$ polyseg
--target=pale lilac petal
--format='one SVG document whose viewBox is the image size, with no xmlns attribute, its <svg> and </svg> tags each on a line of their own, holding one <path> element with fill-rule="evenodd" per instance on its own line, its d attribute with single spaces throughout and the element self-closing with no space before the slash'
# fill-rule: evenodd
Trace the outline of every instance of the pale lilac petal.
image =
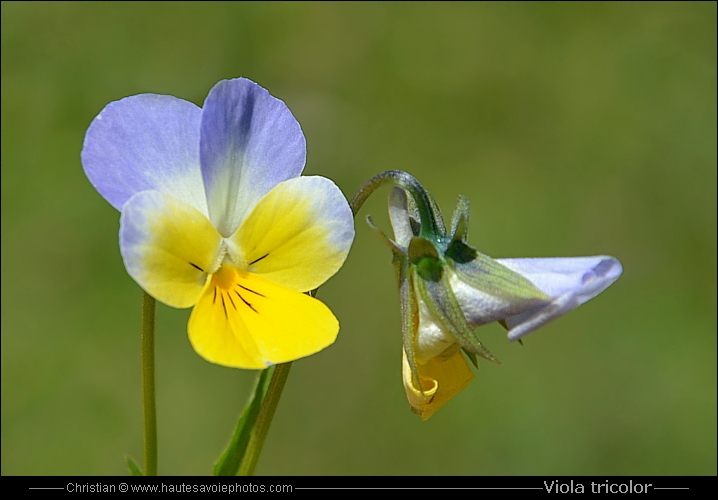
<svg viewBox="0 0 718 500">
<path fill-rule="evenodd" d="M 513 316 L 505 318 L 509 331 L 508 336 L 510 340 L 517 340 L 541 326 L 575 308 L 599 294 L 618 279 L 622 272 L 622 266 L 617 259 L 607 256 L 597 256 L 593 257 L 561 258 L 496 259 L 500 263 L 530 280 L 542 291 L 554 299 L 551 302 Z"/>
<path fill-rule="evenodd" d="M 203 105 L 200 144 L 200 157 L 210 220 L 224 237 L 231 236 L 258 201 L 276 185 L 285 180 L 299 176 L 304 168 L 306 153 L 306 142 L 299 124 L 285 104 L 272 96 L 263 88 L 248 79 L 223 80 L 213 87 Z"/>
<path fill-rule="evenodd" d="M 201 109 L 189 102 L 170 96 L 150 94 L 143 94 L 125 98 L 108 104 L 92 122 L 86 133 L 81 158 L 85 172 L 91 183 L 112 206 L 119 210 L 133 194 L 148 190 L 153 190 L 168 194 L 189 204 L 207 215 L 207 210 L 199 163 L 199 136 Z"/>
</svg>

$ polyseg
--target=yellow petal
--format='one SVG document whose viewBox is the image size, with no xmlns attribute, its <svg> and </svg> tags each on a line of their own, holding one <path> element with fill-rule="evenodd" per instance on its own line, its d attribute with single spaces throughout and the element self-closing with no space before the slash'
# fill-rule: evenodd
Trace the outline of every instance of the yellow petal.
<svg viewBox="0 0 718 500">
<path fill-rule="evenodd" d="M 188 328 L 189 338 L 195 350 L 208 361 L 226 366 L 248 369 L 262 369 L 273 364 L 288 362 L 316 353 L 334 342 L 339 330 L 339 323 L 328 307 L 318 300 L 275 283 L 265 278 L 226 264 L 210 279 L 190 317 Z"/>
<path fill-rule="evenodd" d="M 169 195 L 154 191 L 144 191 L 134 195 L 123 206 L 120 224 L 120 242 L 122 255 L 128 272 L 144 290 L 160 301 L 174 307 L 190 307 L 196 302 L 207 280 L 208 274 L 217 259 L 222 238 L 204 214 L 197 209 Z"/>
<path fill-rule="evenodd" d="M 417 366 L 421 387 L 417 387 L 413 382 L 411 369 L 406 356 L 407 352 L 403 351 L 403 358 L 402 373 L 405 390 L 412 410 L 420 416 L 423 422 L 465 388 L 474 377 L 474 375 L 460 350 L 449 359 L 434 358 L 425 364 L 418 364 Z"/>
<path fill-rule="evenodd" d="M 241 267 L 292 289 L 304 292 L 319 287 L 343 265 L 354 237 L 353 215 L 344 196 L 334 183 L 324 177 L 299 177 L 280 183 L 262 198 L 231 239 L 239 249 L 242 261 L 236 263 Z"/>
</svg>

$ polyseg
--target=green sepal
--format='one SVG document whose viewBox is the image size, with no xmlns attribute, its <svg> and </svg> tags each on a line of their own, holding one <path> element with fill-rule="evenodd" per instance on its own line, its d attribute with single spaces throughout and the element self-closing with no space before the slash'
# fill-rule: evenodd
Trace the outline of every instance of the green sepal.
<svg viewBox="0 0 718 500">
<path fill-rule="evenodd" d="M 402 263 L 397 264 L 397 271 L 399 275 L 401 307 L 403 347 L 405 351 L 408 363 L 412 372 L 413 384 L 423 392 L 419 378 L 418 369 L 415 358 L 416 354 L 416 336 L 419 326 L 419 318 L 418 305 L 416 301 L 415 286 L 415 274 L 411 272 L 411 268 L 408 260 L 404 259 Z"/>
<path fill-rule="evenodd" d="M 400 284 L 403 283 L 402 278 L 402 272 L 400 268 L 405 265 L 408 266 L 408 260 L 404 250 L 393 240 L 389 238 L 373 224 L 373 222 L 368 215 L 366 219 L 368 224 L 376 233 L 384 243 L 392 249 L 393 259 L 392 261 L 397 272 L 397 278 Z"/>
<path fill-rule="evenodd" d="M 432 281 L 417 279 L 417 288 L 422 299 L 441 329 L 451 334 L 466 351 L 474 353 L 490 361 L 500 364 L 499 360 L 482 344 L 471 327 L 467 322 L 449 283 L 448 273 L 443 273 L 439 281 Z"/>
<path fill-rule="evenodd" d="M 447 259 L 448 265 L 452 267 L 459 279 L 473 288 L 493 296 L 500 297 L 515 303 L 525 309 L 528 306 L 533 305 L 537 306 L 552 301 L 550 297 L 537 288 L 532 282 L 493 259 L 474 250 L 476 256 L 468 262 L 462 262 L 451 258 Z M 469 246 L 459 242 L 462 246 Z"/>
<path fill-rule="evenodd" d="M 452 261 L 461 264 L 469 263 L 477 258 L 478 252 L 473 248 L 460 239 L 453 239 L 448 245 L 444 255 Z"/>
<path fill-rule="evenodd" d="M 415 237 L 410 240 L 408 251 L 408 256 L 411 263 L 415 265 L 420 278 L 424 280 L 436 282 L 440 280 L 443 273 L 443 264 L 435 247 L 429 240 L 421 237 Z"/>
<path fill-rule="evenodd" d="M 474 353 L 462 348 L 462 350 L 472 363 L 475 368 L 478 369 L 479 367 L 477 355 Z"/>
<path fill-rule="evenodd" d="M 466 242 L 468 230 L 469 212 L 470 212 L 469 201 L 465 196 L 459 194 L 457 204 L 452 215 L 451 228 L 452 242 L 457 241 L 461 241 Z"/>
<path fill-rule="evenodd" d="M 421 259 L 426 258 L 439 259 L 439 253 L 438 251 L 432 242 L 422 237 L 415 237 L 410 240 L 408 251 L 408 256 L 410 261 L 414 264 L 418 263 Z"/>
<path fill-rule="evenodd" d="M 265 396 L 275 368 L 273 366 L 259 372 L 256 387 L 250 400 L 239 419 L 234 433 L 226 449 L 216 463 L 213 472 L 215 476 L 231 476 L 236 475 L 244 458 L 251 433 L 255 425 L 260 408 Z"/>
<path fill-rule="evenodd" d="M 391 248 L 394 253 L 399 253 L 403 254 L 404 252 L 401 246 L 393 240 L 388 237 L 378 228 L 374 224 L 370 216 L 367 216 L 366 219 L 368 225 L 377 233 L 380 238 L 385 244 Z"/>
<path fill-rule="evenodd" d="M 430 208 L 433 214 L 434 219 L 436 227 L 431 229 L 432 236 L 438 236 L 447 234 L 446 228 L 442 212 L 441 212 L 440 208 L 433 197 L 429 192 L 425 190 L 426 196 L 429 202 Z"/>
<path fill-rule="evenodd" d="M 135 460 L 130 456 L 125 456 L 127 466 L 131 476 L 144 476 L 143 472 L 137 464 Z"/>
<path fill-rule="evenodd" d="M 447 258 L 459 263 L 466 263 L 470 262 L 476 258 L 478 253 L 475 249 L 466 243 L 468 232 L 469 210 L 469 200 L 465 197 L 460 195 L 456 206 L 452 216 L 451 239 L 447 246 L 445 253 Z"/>
</svg>

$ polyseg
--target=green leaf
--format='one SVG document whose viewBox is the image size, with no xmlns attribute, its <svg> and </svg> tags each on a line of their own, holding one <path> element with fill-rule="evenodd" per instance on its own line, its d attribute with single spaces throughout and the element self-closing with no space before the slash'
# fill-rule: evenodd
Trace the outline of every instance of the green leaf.
<svg viewBox="0 0 718 500">
<path fill-rule="evenodd" d="M 128 456 L 126 456 L 126 463 L 129 471 L 132 476 L 142 476 L 144 475 L 141 470 L 140 468 L 132 457 Z"/>
<path fill-rule="evenodd" d="M 214 470 L 214 476 L 229 476 L 236 475 L 244 457 L 252 430 L 256 422 L 259 410 L 266 394 L 272 374 L 274 370 L 274 366 L 260 371 L 256 386 L 251 399 L 239 419 L 233 436 L 226 449 L 215 465 Z"/>
</svg>

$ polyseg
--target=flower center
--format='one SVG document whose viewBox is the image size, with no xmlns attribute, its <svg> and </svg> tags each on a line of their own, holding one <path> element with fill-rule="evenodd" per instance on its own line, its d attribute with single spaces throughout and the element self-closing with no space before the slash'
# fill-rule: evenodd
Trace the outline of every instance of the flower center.
<svg viewBox="0 0 718 500">
<path fill-rule="evenodd" d="M 266 254 L 250 260 L 250 257 L 235 242 L 230 239 L 223 238 L 215 259 L 212 274 L 219 272 L 222 267 L 228 265 L 239 270 L 252 272 L 252 265 L 266 258 L 269 254 Z"/>
<path fill-rule="evenodd" d="M 213 306 L 222 306 L 225 317 L 239 308 L 245 306 L 256 313 L 257 311 L 253 304 L 254 300 L 258 297 L 264 297 L 263 294 L 247 286 L 246 280 L 248 273 L 224 262 L 212 277 L 213 296 L 212 301 Z"/>
<path fill-rule="evenodd" d="M 226 264 L 221 266 L 213 276 L 213 283 L 215 287 L 223 291 L 230 290 L 236 282 L 235 271 L 232 266 Z"/>
</svg>

